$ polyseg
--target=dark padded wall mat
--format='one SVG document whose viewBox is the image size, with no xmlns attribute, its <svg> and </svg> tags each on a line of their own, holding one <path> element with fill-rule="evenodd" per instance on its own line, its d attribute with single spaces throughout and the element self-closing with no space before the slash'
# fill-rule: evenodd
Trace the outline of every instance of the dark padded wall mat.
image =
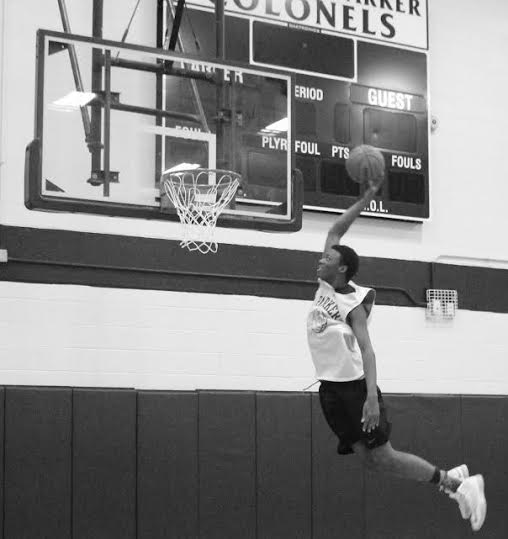
<svg viewBox="0 0 508 539">
<path fill-rule="evenodd" d="M 269 539 L 279 539 L 283 538 L 304 539 L 311 537 L 312 529 L 311 494 L 311 395 L 284 393 L 257 393 L 257 462 L 258 484 L 258 538 Z"/>
<path fill-rule="evenodd" d="M 439 537 L 460 538 L 470 524 L 463 522 L 455 502 L 439 492 L 434 485 L 424 483 L 420 484 L 366 472 L 366 539 L 392 539 L 396 537 L 413 537 L 432 539 Z M 391 445 L 398 450 L 415 454 L 442 468 L 448 469 L 462 463 L 462 449 L 460 427 L 460 399 L 456 397 L 425 397 L 406 395 L 385 397 L 392 428 Z"/>
<path fill-rule="evenodd" d="M 354 456 L 340 457 L 337 453 L 337 438 L 327 425 L 322 413 L 318 395 L 313 394 L 312 399 L 312 481 L 313 539 L 363 539 L 365 526 L 364 487 L 364 478 L 360 464 Z"/>
<path fill-rule="evenodd" d="M 497 397 L 471 396 L 462 398 L 462 427 L 465 461 L 469 466 L 471 474 L 481 473 L 485 476 L 488 505 L 488 512 L 486 521 L 481 531 L 481 538 L 497 539 L 508 536 L 508 517 L 507 513 L 508 495 L 508 399 L 504 397 Z"/>
<path fill-rule="evenodd" d="M 244 539 L 422 539 L 474 537 L 468 522 L 461 519 L 456 503 L 437 491 L 436 487 L 363 472 L 356 457 L 336 455 L 337 441 L 324 421 L 316 393 L 208 391 L 144 391 L 109 389 L 82 389 L 8 386 L 0 389 L 0 501 L 3 493 L 3 524 L 0 528 L 1 539 L 32 539 L 36 537 L 75 539 L 98 537 L 125 539 L 205 539 L 237 537 Z M 494 539 L 508 536 L 506 501 L 508 497 L 508 398 L 504 396 L 385 395 L 393 427 L 392 444 L 398 450 L 414 453 L 441 467 L 450 468 L 466 461 L 472 473 L 484 473 L 489 506 L 486 524 L 478 536 Z"/>
<path fill-rule="evenodd" d="M 222 539 L 226 537 L 238 537 L 244 539 L 255 539 L 256 525 L 255 412 L 255 394 L 246 392 L 199 392 L 199 495 L 200 539 Z"/>
<path fill-rule="evenodd" d="M 5 393 L 5 389 L 2 387 L 0 387 L 0 508 L 4 508 L 4 439 L 4 413 Z M 0 509 L 0 539 L 3 539 L 4 521 L 4 511 Z"/>
<path fill-rule="evenodd" d="M 182 539 L 193 539 L 197 536 L 198 526 L 198 465 L 197 452 L 198 398 L 196 392 L 156 392 L 141 391 L 138 395 L 137 493 L 138 507 L 138 537 L 145 539 L 165 539 L 172 536 Z"/>
<path fill-rule="evenodd" d="M 93 537 L 102 537 L 110 539 L 135 539 L 136 532 L 136 392 L 127 390 L 109 390 L 79 389 L 74 391 L 73 408 L 73 539 L 89 539 Z"/>
<path fill-rule="evenodd" d="M 5 391 L 5 478 L 4 531 L 7 538 L 24 538 L 49 537 L 57 539 L 70 537 L 71 527 L 71 403 L 72 391 L 68 389 L 8 387 Z"/>
</svg>

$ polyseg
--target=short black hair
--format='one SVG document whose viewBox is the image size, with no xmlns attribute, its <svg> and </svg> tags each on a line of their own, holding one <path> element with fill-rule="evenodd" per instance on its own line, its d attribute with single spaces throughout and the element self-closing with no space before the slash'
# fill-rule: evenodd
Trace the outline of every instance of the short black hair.
<svg viewBox="0 0 508 539">
<path fill-rule="evenodd" d="M 341 254 L 341 263 L 347 266 L 347 270 L 345 275 L 346 279 L 346 282 L 349 282 L 357 273 L 359 269 L 359 257 L 357 253 L 351 248 L 345 245 L 332 245 L 331 249 L 333 249 Z"/>
</svg>

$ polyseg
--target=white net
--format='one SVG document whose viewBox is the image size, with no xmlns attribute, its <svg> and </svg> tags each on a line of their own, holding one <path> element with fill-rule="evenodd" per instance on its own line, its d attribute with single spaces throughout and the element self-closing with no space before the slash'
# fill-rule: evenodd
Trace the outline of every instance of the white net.
<svg viewBox="0 0 508 539">
<path fill-rule="evenodd" d="M 458 295 L 456 290 L 436 289 L 428 289 L 426 292 L 426 298 L 427 302 L 426 315 L 427 320 L 436 322 L 445 321 L 450 321 L 454 319 L 458 308 Z"/>
<path fill-rule="evenodd" d="M 218 217 L 226 206 L 231 202 L 240 183 L 241 176 L 234 172 L 222 170 L 197 168 L 193 170 L 171 171 L 163 174 L 163 183 L 165 192 L 178 213 L 182 227 L 182 240 L 179 244 L 191 251 L 197 250 L 204 254 L 217 252 L 218 246 L 215 240 L 215 229 Z"/>
</svg>

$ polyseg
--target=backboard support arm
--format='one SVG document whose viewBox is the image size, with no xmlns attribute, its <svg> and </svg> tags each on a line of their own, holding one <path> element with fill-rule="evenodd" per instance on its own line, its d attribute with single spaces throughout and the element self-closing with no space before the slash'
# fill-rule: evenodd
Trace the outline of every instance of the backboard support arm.
<svg viewBox="0 0 508 539">
<path fill-rule="evenodd" d="M 102 145 L 101 141 L 102 131 L 102 107 L 97 104 L 91 106 L 91 133 L 89 145 L 91 153 L 91 173 L 90 178 L 92 178 L 94 173 L 101 170 Z M 92 71 L 91 82 L 92 92 L 97 93 L 102 92 L 103 77 L 102 70 L 103 65 L 102 50 L 94 48 L 92 55 Z M 99 39 L 103 38 L 103 25 L 104 5 L 103 0 L 93 0 L 93 13 L 92 36 Z"/>
<path fill-rule="evenodd" d="M 184 45 L 179 32 L 183 13 L 183 8 L 185 0 L 178 3 L 176 11 L 174 11 L 171 1 L 168 2 L 168 7 L 171 12 L 173 20 L 172 31 L 168 46 L 168 50 L 175 50 L 176 42 L 179 44 L 180 52 L 185 53 Z M 200 117 L 202 126 L 205 132 L 210 132 L 210 128 L 208 124 L 197 86 L 194 80 L 190 80 L 190 84 L 199 117 Z M 180 5 L 182 5 L 180 12 L 179 11 Z"/>
<path fill-rule="evenodd" d="M 79 92 L 84 92 L 84 87 L 82 77 L 74 45 L 68 45 L 68 51 L 76 89 Z M 58 0 L 58 4 L 60 12 L 63 28 L 66 33 L 72 34 L 65 0 Z M 90 134 L 91 130 L 90 117 L 86 107 L 81 107 L 80 109 L 85 136 L 87 144 L 90 140 Z"/>
<path fill-rule="evenodd" d="M 185 0 L 179 0 L 175 11 L 173 14 L 173 24 L 168 46 L 168 50 L 174 51 L 179 38 L 179 34 L 183 15 L 185 4 Z M 171 0 L 168 3 L 171 10 L 173 12 Z"/>
</svg>

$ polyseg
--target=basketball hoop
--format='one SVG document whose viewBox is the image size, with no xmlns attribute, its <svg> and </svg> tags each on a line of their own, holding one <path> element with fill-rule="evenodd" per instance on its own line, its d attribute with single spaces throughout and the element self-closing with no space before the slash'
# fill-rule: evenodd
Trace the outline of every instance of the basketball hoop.
<svg viewBox="0 0 508 539">
<path fill-rule="evenodd" d="M 426 320 L 433 322 L 443 322 L 452 321 L 455 317 L 458 306 L 458 296 L 456 290 L 434 289 L 428 289 L 426 292 L 427 305 L 426 310 Z"/>
<path fill-rule="evenodd" d="M 218 246 L 214 238 L 216 224 L 219 216 L 224 209 L 232 200 L 241 181 L 241 176 L 235 172 L 225 170 L 197 168 L 192 170 L 167 171 L 163 173 L 163 182 L 165 193 L 175 208 L 180 219 L 182 227 L 183 238 L 179 245 L 191 251 L 197 250 L 203 254 L 216 253 Z"/>
</svg>

